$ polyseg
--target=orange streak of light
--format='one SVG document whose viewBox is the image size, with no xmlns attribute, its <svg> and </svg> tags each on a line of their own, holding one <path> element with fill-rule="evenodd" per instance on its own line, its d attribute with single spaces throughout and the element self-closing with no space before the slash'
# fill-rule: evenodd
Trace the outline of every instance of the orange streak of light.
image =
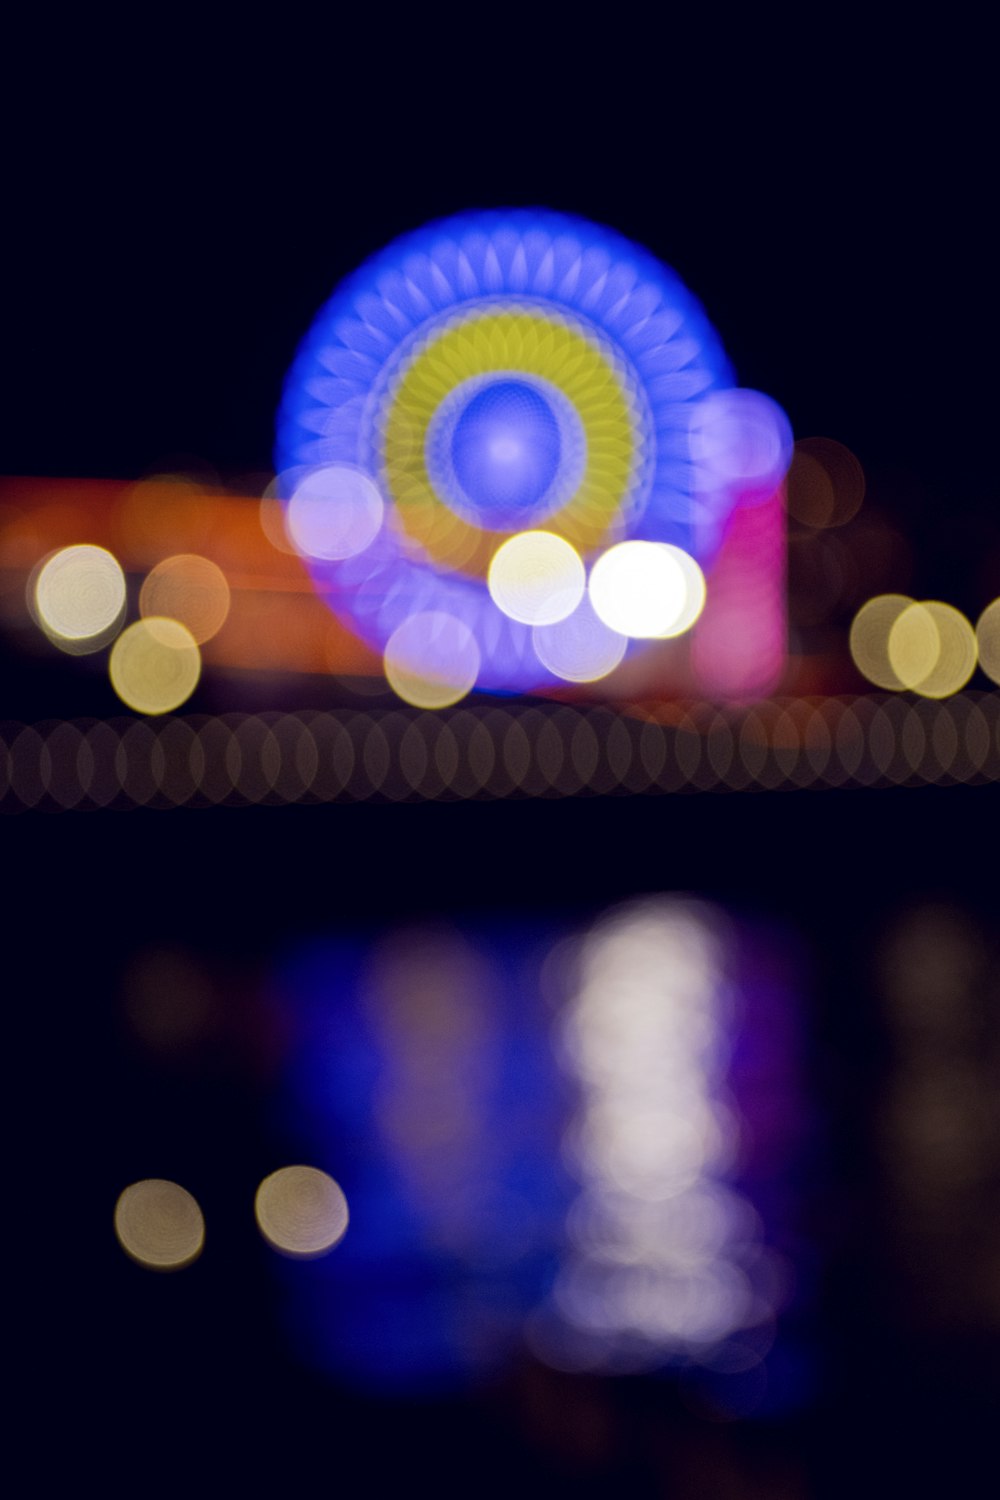
<svg viewBox="0 0 1000 1500">
<path fill-rule="evenodd" d="M 21 588 L 32 568 L 50 551 L 79 542 L 94 543 L 112 550 L 128 573 L 144 575 L 157 561 L 180 552 L 193 552 L 212 560 L 224 571 L 233 593 L 230 615 L 218 635 L 202 649 L 205 660 L 218 666 L 265 671 L 380 676 L 381 658 L 339 623 L 316 595 L 308 571 L 297 555 L 277 550 L 262 531 L 258 497 L 207 492 L 170 482 L 30 478 L 0 478 L 0 569 L 22 575 Z"/>
</svg>

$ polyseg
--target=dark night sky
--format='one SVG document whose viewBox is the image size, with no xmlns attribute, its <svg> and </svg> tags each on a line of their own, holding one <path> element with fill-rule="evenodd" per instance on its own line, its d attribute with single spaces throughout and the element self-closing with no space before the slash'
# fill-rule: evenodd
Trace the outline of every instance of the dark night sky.
<svg viewBox="0 0 1000 1500">
<path fill-rule="evenodd" d="M 766 390 L 787 408 L 797 435 L 831 434 L 858 452 L 878 496 L 928 552 L 926 588 L 934 591 L 934 566 L 960 574 L 971 534 L 987 542 L 995 491 L 989 377 L 994 336 L 991 115 L 975 36 L 849 34 L 821 22 L 805 34 L 687 36 L 665 21 L 658 32 L 582 38 L 457 35 L 450 50 L 425 46 L 375 18 L 368 29 L 233 36 L 180 30 L 147 41 L 62 35 L 59 51 L 12 50 L 5 243 L 14 263 L 6 282 L 4 472 L 136 475 L 172 454 L 191 454 L 226 474 L 268 467 L 276 396 L 299 337 L 342 275 L 397 233 L 462 207 L 539 202 L 611 223 L 670 262 L 706 305 L 744 383 Z"/>
</svg>

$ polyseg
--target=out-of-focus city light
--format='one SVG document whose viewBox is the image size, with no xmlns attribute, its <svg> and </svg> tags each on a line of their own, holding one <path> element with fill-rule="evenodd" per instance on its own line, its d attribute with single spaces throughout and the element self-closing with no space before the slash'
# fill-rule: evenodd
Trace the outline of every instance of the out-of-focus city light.
<svg viewBox="0 0 1000 1500">
<path fill-rule="evenodd" d="M 746 503 L 738 502 L 727 523 L 722 544 L 712 572 L 710 598 L 692 633 L 691 662 L 700 691 L 719 701 L 742 702 L 773 693 L 780 681 L 786 662 L 786 523 L 782 489 L 778 487 L 765 497 L 751 495 Z"/>
<path fill-rule="evenodd" d="M 371 545 L 383 524 L 384 506 L 381 494 L 372 479 L 360 470 L 345 464 L 330 464 L 311 470 L 296 483 L 287 505 L 286 528 L 288 535 L 302 555 L 319 560 L 340 561 L 355 557 Z"/>
<path fill-rule="evenodd" d="M 832 439 L 817 437 L 796 441 L 787 480 L 787 507 L 790 515 L 804 524 L 819 529 L 843 526 L 857 514 L 865 497 L 865 475 L 859 460 L 846 446 Z"/>
<path fill-rule="evenodd" d="M 475 685 L 480 664 L 480 658 L 474 635 L 462 621 L 442 611 L 430 611 L 410 616 L 398 627 L 386 645 L 384 663 L 385 676 L 399 697 L 413 706 L 430 709 L 449 707 L 463 698 Z"/>
<path fill-rule="evenodd" d="M 681 548 L 670 547 L 670 553 L 679 566 L 684 577 L 685 585 L 685 598 L 681 613 L 665 633 L 670 638 L 684 634 L 701 618 L 706 605 L 707 586 L 705 576 L 700 566 L 693 556 Z"/>
<path fill-rule="evenodd" d="M 35 807 L 182 805 L 352 801 L 374 797 L 465 798 L 628 791 L 798 786 L 830 786 L 1000 780 L 1000 696 L 966 690 L 943 701 L 866 694 L 839 698 L 776 698 L 747 704 L 693 704 L 675 723 L 579 706 L 465 708 L 413 717 L 399 712 L 347 710 L 288 714 L 171 717 L 158 724 L 125 719 L 103 723 L 7 724 L 0 733 L 0 812 Z"/>
<path fill-rule="evenodd" d="M 334 1179 L 326 1173 L 312 1166 L 296 1165 L 279 1169 L 264 1179 L 259 1186 L 255 1198 L 255 1214 L 261 1233 L 274 1248 L 293 1258 L 312 1258 L 325 1254 L 336 1246 L 347 1231 L 349 1219 L 348 1204 L 343 1192 Z"/>
<path fill-rule="evenodd" d="M 290 555 L 299 556 L 298 550 L 289 536 L 287 526 L 287 508 L 280 498 L 282 484 L 279 476 L 275 476 L 267 484 L 263 490 L 259 504 L 259 516 L 261 530 L 275 550 Z"/>
<path fill-rule="evenodd" d="M 984 1333 L 999 1317 L 995 1260 L 984 1252 L 984 1226 L 995 1224 L 996 1138 L 996 1009 L 991 1003 L 996 960 L 993 934 L 959 906 L 923 901 L 904 909 L 883 939 L 879 969 L 890 1044 L 888 1075 L 881 1095 L 877 1123 L 882 1192 L 889 1201 L 894 1285 L 910 1319 L 919 1326 Z"/>
<path fill-rule="evenodd" d="M 98 650 L 107 644 L 123 621 L 126 599 L 125 576 L 117 559 L 102 546 L 82 544 L 63 548 L 45 561 L 34 580 L 33 599 L 36 616 L 42 628 L 52 641 L 72 654 Z"/>
<path fill-rule="evenodd" d="M 984 609 L 978 620 L 976 627 L 979 661 L 985 674 L 994 682 L 1000 684 L 1000 599 L 996 599 Z"/>
<path fill-rule="evenodd" d="M 942 698 L 950 696 L 965 686 L 975 669 L 977 657 L 976 633 L 961 611 L 939 601 L 908 604 L 891 625 L 887 647 L 890 666 L 904 686 L 930 698 Z"/>
<path fill-rule="evenodd" d="M 597 559 L 591 571 L 588 587 L 591 603 L 598 617 L 612 630 L 633 638 L 661 639 L 681 634 L 694 624 L 705 603 L 705 581 L 698 564 L 680 548 L 668 544 L 644 541 L 627 541 L 615 545 Z"/>
<path fill-rule="evenodd" d="M 914 602 L 910 597 L 898 594 L 882 594 L 866 602 L 857 613 L 851 625 L 849 640 L 851 654 L 857 668 L 868 681 L 886 690 L 899 691 L 905 686 L 890 660 L 889 653 L 890 634 L 897 620 Z"/>
<path fill-rule="evenodd" d="M 230 609 L 231 597 L 229 585 L 221 568 L 209 559 L 193 554 L 179 554 L 165 559 L 153 568 L 143 583 L 139 600 L 140 611 L 143 617 L 166 617 L 178 621 L 189 630 L 196 643 L 201 644 L 215 636 L 224 624 Z"/>
<path fill-rule="evenodd" d="M 792 449 L 792 435 L 787 416 L 773 400 L 760 392 L 744 389 L 730 389 L 710 393 L 694 410 L 691 429 L 691 454 L 703 486 L 709 493 L 720 488 L 736 490 L 745 499 L 751 496 L 766 497 L 781 483 L 787 469 Z"/>
<path fill-rule="evenodd" d="M 497 606 L 510 618 L 524 624 L 544 626 L 555 624 L 571 615 L 583 596 L 586 583 L 585 569 L 578 553 L 566 540 L 548 531 L 529 531 L 512 536 L 499 547 L 490 564 L 488 575 L 489 592 Z"/>
<path fill-rule="evenodd" d="M 351 1208 L 351 1229 L 336 1257 L 335 1275 L 304 1278 L 278 1260 L 272 1269 L 285 1285 L 292 1334 L 314 1361 L 366 1386 L 431 1389 L 505 1362 L 519 1345 L 522 1321 L 544 1290 L 565 1207 L 566 1183 L 558 1167 L 559 1079 L 546 1040 L 546 1018 L 537 993 L 539 941 L 531 928 L 463 928 L 435 921 L 382 932 L 372 943 L 359 936 L 308 943 L 285 961 L 279 981 L 282 1006 L 291 1006 L 294 1038 L 282 1097 L 286 1127 L 305 1144 L 348 1140 L 340 1180 Z"/>
<path fill-rule="evenodd" d="M 585 594 L 571 614 L 556 623 L 536 626 L 533 631 L 533 645 L 542 665 L 556 676 L 566 681 L 582 683 L 597 681 L 609 674 L 623 660 L 629 639 L 606 625 L 596 613 L 589 596 Z"/>
<path fill-rule="evenodd" d="M 192 694 L 200 678 L 201 658 L 197 643 L 188 628 L 176 620 L 160 617 L 152 617 L 134 622 L 116 640 L 109 659 L 110 679 L 117 694 L 127 706 L 140 713 L 157 714 L 171 712 L 181 706 Z"/>
<path fill-rule="evenodd" d="M 130 1257 L 146 1268 L 165 1271 L 183 1268 L 195 1260 L 203 1248 L 205 1233 L 204 1219 L 196 1199 L 177 1183 L 162 1179 L 144 1179 L 126 1188 L 119 1197 L 114 1212 L 115 1231 L 120 1244 Z"/>
<path fill-rule="evenodd" d="M 525 1216 L 531 1209 L 503 1179 L 502 1157 L 496 1138 L 502 1029 L 498 1014 L 497 976 L 484 953 L 453 929 L 407 929 L 384 938 L 365 965 L 362 1002 L 382 1060 L 373 1100 L 374 1123 L 409 1198 L 420 1204 L 437 1247 L 485 1268 L 496 1269 L 519 1258 L 525 1248 Z"/>
<path fill-rule="evenodd" d="M 753 1288 L 753 1274 L 765 1258 L 759 1220 L 752 1206 L 725 1181 L 736 1155 L 736 1123 L 724 1096 L 724 1022 L 730 1001 L 725 943 L 715 914 L 693 902 L 660 897 L 635 903 L 602 919 L 583 942 L 578 961 L 578 983 L 564 1019 L 564 1062 L 582 1089 L 582 1105 L 566 1140 L 568 1162 L 581 1187 L 569 1219 L 572 1249 L 555 1282 L 554 1306 L 576 1336 L 576 1361 L 583 1368 L 644 1369 L 673 1356 L 704 1353 L 738 1330 L 766 1321 L 774 1310 Z"/>
<path fill-rule="evenodd" d="M 904 595 L 886 594 L 868 601 L 857 613 L 850 630 L 850 650 L 856 666 L 869 681 L 889 691 L 914 690 L 926 698 L 939 699 L 952 696 L 965 686 L 975 669 L 978 654 L 976 633 L 961 611 L 939 601 L 917 602 Z"/>
<path fill-rule="evenodd" d="M 112 533 L 118 548 L 136 566 L 144 570 L 153 566 L 166 555 L 187 550 L 201 550 L 206 532 L 206 521 L 219 485 L 207 485 L 189 475 L 169 473 L 149 476 L 128 487 L 116 508 Z"/>
<path fill-rule="evenodd" d="M 454 484 L 444 481 L 453 502 L 466 517 L 501 531 L 515 527 L 526 517 L 538 517 L 567 500 L 572 484 L 569 474 L 559 475 L 565 464 L 566 414 L 561 402 L 554 410 L 551 392 L 542 393 L 537 384 L 525 380 L 499 379 L 481 385 L 445 426 L 449 439 L 449 457 Z M 582 477 L 584 443 L 575 423 L 573 477 L 578 485 Z"/>
<path fill-rule="evenodd" d="M 277 469 L 286 478 L 363 462 L 385 504 L 385 520 L 362 549 L 298 541 L 322 598 L 359 637 L 384 651 L 409 614 L 445 613 L 469 629 L 478 657 L 476 684 L 482 691 L 533 691 L 550 685 L 549 672 L 565 681 L 596 681 L 591 668 L 548 669 L 529 632 L 569 616 L 577 604 L 581 567 L 598 555 L 592 603 L 609 629 L 637 639 L 661 639 L 687 630 L 701 607 L 703 577 L 724 545 L 733 508 L 767 503 L 785 474 L 792 437 L 784 413 L 762 393 L 732 388 L 731 370 L 703 313 L 672 272 L 639 248 L 596 224 L 544 211 L 504 210 L 449 218 L 392 243 L 340 287 L 319 314 L 290 372 L 278 418 Z M 688 585 L 660 558 L 658 579 L 628 579 L 607 614 L 600 582 L 613 569 L 616 546 L 683 548 Z M 770 660 L 754 678 L 774 686 Z M 296 536 L 293 495 L 286 528 Z M 741 691 L 754 674 L 742 663 Z"/>
<path fill-rule="evenodd" d="M 887 648 L 890 665 L 905 688 L 914 688 L 934 671 L 941 654 L 941 638 L 937 623 L 930 610 L 920 603 L 914 603 L 907 606 L 895 619 L 889 633 Z"/>
<path fill-rule="evenodd" d="M 796 1244 L 792 1205 L 784 1184 L 799 1153 L 804 1120 L 799 1095 L 792 963 L 772 935 L 731 928 L 721 911 L 684 898 L 651 897 L 607 914 L 582 941 L 549 924 L 497 917 L 460 928 L 436 922 L 306 943 L 284 960 L 274 991 L 294 1038 L 281 1095 L 285 1128 L 305 1143 L 346 1144 L 342 1181 L 351 1209 L 351 1230 L 328 1276 L 304 1277 L 276 1260 L 292 1336 L 308 1359 L 357 1384 L 424 1390 L 523 1359 L 523 1344 L 556 1369 L 619 1371 L 698 1367 L 725 1416 L 746 1408 L 747 1383 L 728 1377 L 751 1370 L 755 1406 L 768 1384 L 760 1364 L 780 1337 L 777 1318 L 794 1291 L 786 1252 Z"/>
<path fill-rule="evenodd" d="M 247 476 L 246 494 L 210 492 L 173 480 L 131 486 L 120 481 L 16 479 L 0 482 L 0 616 L 23 620 L 23 583 L 37 559 L 89 529 L 95 543 L 122 549 L 117 555 L 127 573 L 143 572 L 177 553 L 206 557 L 223 570 L 230 589 L 230 609 L 223 628 L 204 646 L 205 667 L 269 673 L 333 674 L 354 692 L 379 692 L 383 650 L 353 633 L 353 622 L 342 623 L 315 590 L 302 558 L 284 535 L 285 505 L 271 485 L 260 500 L 260 476 Z M 784 521 L 779 493 L 770 500 L 737 505 L 723 529 L 704 610 L 695 625 L 689 649 L 666 656 L 651 651 L 648 664 L 634 651 L 629 665 L 631 692 L 643 697 L 642 682 L 648 680 L 657 698 L 679 693 L 742 701 L 773 691 L 784 665 Z M 502 640 L 530 684 L 542 691 L 571 682 L 594 682 L 610 642 L 603 632 L 595 668 L 569 663 L 563 676 L 555 638 L 567 641 L 583 632 L 551 630 L 551 650 L 543 633 L 537 650 L 532 628 L 499 613 L 486 588 L 485 571 L 502 538 L 495 532 L 480 532 L 484 612 L 470 628 L 477 639 Z M 382 601 L 396 629 L 408 613 L 427 613 L 427 599 L 416 574 Z M 353 562 L 357 575 L 346 585 L 369 591 L 372 559 L 384 541 L 383 534 Z M 498 686 L 497 678 L 486 679 L 481 661 L 477 687 Z M 447 591 L 466 625 L 463 596 Z M 152 507 L 149 532 L 140 525 L 147 505 Z M 37 624 L 32 582 L 27 596 Z M 88 651 L 105 642 L 103 637 L 85 643 Z M 589 617 L 582 607 L 575 626 Z"/>
</svg>

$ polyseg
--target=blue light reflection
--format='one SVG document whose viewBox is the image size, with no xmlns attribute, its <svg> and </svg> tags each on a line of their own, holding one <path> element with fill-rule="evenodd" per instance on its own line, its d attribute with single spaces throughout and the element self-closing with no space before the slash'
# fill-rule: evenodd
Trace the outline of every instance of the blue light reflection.
<svg viewBox="0 0 1000 1500">
<path fill-rule="evenodd" d="M 277 977 L 282 1010 L 295 1039 L 281 1100 L 280 1127 L 297 1153 L 334 1174 L 350 1204 L 351 1230 L 330 1258 L 307 1266 L 280 1264 L 292 1336 L 306 1360 L 361 1386 L 425 1388 L 478 1379 L 528 1352 L 559 1368 L 605 1374 L 673 1371 L 730 1415 L 786 1409 L 806 1398 L 804 1378 L 791 1389 L 781 1373 L 810 1363 L 794 1334 L 797 1280 L 811 1260 L 795 1220 L 804 1188 L 798 1180 L 807 1114 L 800 1091 L 794 960 L 781 936 L 736 923 L 706 904 L 664 895 L 613 909 L 581 935 L 517 923 L 404 928 L 366 939 L 318 941 L 288 958 Z"/>
</svg>

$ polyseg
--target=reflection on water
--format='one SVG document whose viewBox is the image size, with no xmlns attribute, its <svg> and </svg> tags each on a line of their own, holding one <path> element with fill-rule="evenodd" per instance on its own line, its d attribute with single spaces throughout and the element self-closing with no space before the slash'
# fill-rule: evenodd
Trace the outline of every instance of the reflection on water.
<svg viewBox="0 0 1000 1500">
<path fill-rule="evenodd" d="M 280 1123 L 305 1158 L 330 1171 L 351 1204 L 351 1233 L 306 1282 L 282 1267 L 293 1337 L 311 1361 L 367 1384 L 426 1385 L 500 1367 L 528 1352 L 558 1369 L 618 1372 L 678 1368 L 727 1415 L 788 1399 L 787 1381 L 768 1382 L 768 1367 L 781 1365 L 778 1317 L 793 1298 L 796 1242 L 786 1178 L 801 1136 L 794 988 L 778 940 L 743 927 L 712 906 L 683 898 L 655 896 L 606 913 L 582 933 L 516 924 L 408 927 L 366 941 L 317 943 L 288 958 L 277 983 L 295 1037 Z"/>
</svg>

